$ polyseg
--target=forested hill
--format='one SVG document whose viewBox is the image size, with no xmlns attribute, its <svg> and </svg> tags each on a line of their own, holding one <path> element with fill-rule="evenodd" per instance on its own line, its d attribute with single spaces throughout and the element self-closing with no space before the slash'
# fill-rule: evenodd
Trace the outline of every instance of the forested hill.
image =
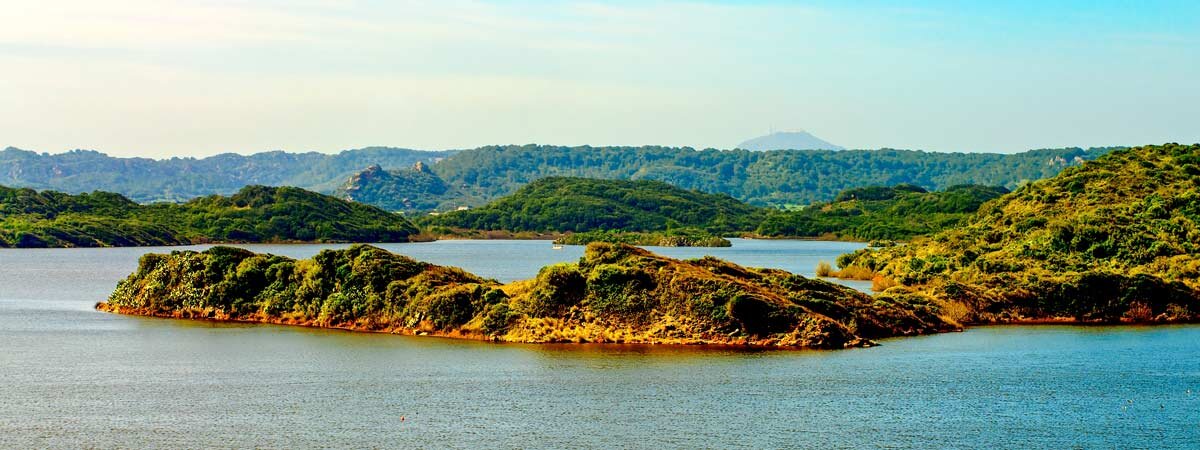
<svg viewBox="0 0 1200 450">
<path fill-rule="evenodd" d="M 339 154 L 267 152 L 250 155 L 224 154 L 203 158 L 175 158 L 159 160 L 144 158 L 120 158 L 93 151 L 78 150 L 59 154 L 36 153 L 10 147 L 0 151 L 0 185 L 56 190 L 71 193 L 91 192 L 97 190 L 119 193 L 137 202 L 180 201 L 211 194 L 231 194 L 248 185 L 294 186 L 318 192 L 331 193 L 352 174 L 374 164 L 390 167 L 409 167 L 418 162 L 432 163 L 453 153 L 449 151 L 425 151 L 380 147 L 344 151 Z"/>
<path fill-rule="evenodd" d="M 337 196 L 355 201 L 372 205 L 391 211 L 401 211 L 407 213 L 416 213 L 435 210 L 452 210 L 461 205 L 485 203 L 478 200 L 466 198 L 458 187 L 449 185 L 432 171 L 427 164 L 419 162 L 412 167 L 396 170 L 386 170 L 378 165 L 374 165 L 352 176 L 348 180 L 338 191 Z"/>
<path fill-rule="evenodd" d="M 838 194 L 834 201 L 814 204 L 800 210 L 774 211 L 766 218 L 757 230 L 758 234 L 774 237 L 827 238 L 865 241 L 878 240 L 908 240 L 916 236 L 928 234 L 954 226 L 977 211 L 983 203 L 1008 193 L 1009 189 L 998 186 L 959 185 L 931 192 L 917 186 L 904 184 L 890 187 L 877 186 L 849 189 Z"/>
<path fill-rule="evenodd" d="M 747 151 L 695 150 L 688 148 L 652 147 L 565 147 L 528 145 L 479 148 L 461 152 L 434 165 L 433 170 L 449 184 L 461 187 L 468 196 L 487 199 L 505 195 L 536 179 L 549 176 L 567 176 L 615 179 L 649 179 L 663 181 L 682 188 L 729 195 L 744 202 L 761 206 L 794 206 L 831 200 L 844 189 L 873 185 L 914 184 L 934 191 L 961 184 L 1003 186 L 1012 189 L 1025 182 L 1053 176 L 1063 169 L 1107 153 L 1112 148 L 1035 150 L 1013 154 L 967 153 L 942 153 L 904 150 L 864 150 L 830 151 L 817 150 Z"/>
<path fill-rule="evenodd" d="M 924 294 L 940 302 L 959 319 L 971 322 L 1057 317 L 1107 321 L 1200 320 L 1200 145 L 1169 144 L 1117 151 L 1046 180 L 1033 183 L 984 205 L 967 223 L 906 245 L 858 253 L 838 260 L 840 264 L 870 269 L 903 285 L 881 293 L 885 300 Z"/>
<path fill-rule="evenodd" d="M 743 203 L 724 194 L 711 194 L 683 189 L 658 181 L 605 180 L 567 177 L 547 177 L 526 185 L 512 195 L 475 209 L 451 212 L 427 219 L 431 224 L 465 229 L 550 232 L 581 232 L 597 230 L 640 231 L 663 231 L 671 228 L 690 227 L 716 232 L 753 230 L 764 215 L 764 210 Z"/>
<path fill-rule="evenodd" d="M 212 242 L 389 242 L 404 241 L 418 230 L 403 217 L 373 207 L 291 187 L 247 186 L 231 196 L 217 195 L 199 198 L 182 204 L 164 203 L 140 205 L 118 194 L 102 192 L 74 195 L 57 192 L 0 187 L 0 247 L 78 247 L 170 245 Z"/>
<path fill-rule="evenodd" d="M 477 206 L 512 193 L 530 181 L 554 175 L 610 179 L 645 179 L 662 181 L 687 189 L 726 194 L 750 204 L 762 206 L 792 206 L 830 200 L 844 189 L 873 185 L 915 184 L 934 191 L 958 184 L 998 185 L 1013 188 L 1024 182 L 1053 176 L 1063 169 L 1108 152 L 1109 148 L 1035 150 L 1016 154 L 944 153 L 888 149 L 836 151 L 809 150 L 751 151 L 698 150 L 672 147 L 569 147 L 529 145 L 484 147 L 472 150 L 431 152 L 391 148 L 352 149 L 338 154 L 267 152 L 247 156 L 227 154 L 200 159 L 180 158 L 157 160 L 142 158 L 115 158 L 89 150 L 50 155 L 9 148 L 0 152 L 0 184 L 77 193 L 98 190 L 120 193 L 136 201 L 180 201 L 204 195 L 231 193 L 249 184 L 294 186 L 333 195 L 353 175 L 375 164 L 388 171 L 404 170 L 421 161 L 453 191 L 441 199 L 445 204 Z M 380 188 L 379 192 L 412 192 L 411 187 Z M 380 196 L 371 203 L 388 208 L 391 200 Z M 400 176 L 392 181 L 402 184 L 412 180 Z"/>
</svg>

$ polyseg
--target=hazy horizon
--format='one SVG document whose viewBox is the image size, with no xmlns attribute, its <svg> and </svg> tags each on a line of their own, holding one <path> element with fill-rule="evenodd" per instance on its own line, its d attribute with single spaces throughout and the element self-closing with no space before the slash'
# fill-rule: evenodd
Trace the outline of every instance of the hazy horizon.
<svg viewBox="0 0 1200 450">
<path fill-rule="evenodd" d="M 600 145 L 584 144 L 569 145 L 550 143 L 512 143 L 508 144 L 488 144 L 476 147 L 460 148 L 426 149 L 400 145 L 369 145 L 351 148 L 313 149 L 271 149 L 236 151 L 220 151 L 192 154 L 119 154 L 96 148 L 72 148 L 55 151 L 0 144 L 0 150 L 11 148 L 43 154 L 57 155 L 77 151 L 95 151 L 112 157 L 131 158 L 169 159 L 177 157 L 182 158 L 196 158 L 200 159 L 225 154 L 237 154 L 245 156 L 269 152 L 335 154 L 346 151 L 362 150 L 370 148 L 390 148 L 406 150 L 434 152 L 470 150 L 490 146 L 513 146 L 538 145 L 576 147 L 588 146 L 593 147 L 601 147 Z M 1066 148 L 1079 148 L 1084 149 L 1106 147 L 1130 147 L 1165 144 L 1162 141 L 1129 145 L 1102 145 L 1086 146 L 1070 145 L 1059 147 L 1038 147 L 1009 151 L 974 151 L 952 150 L 934 150 L 915 148 L 902 148 L 886 146 L 877 148 L 847 148 L 838 150 L 806 149 L 801 151 L 834 151 L 883 150 L 922 151 L 938 153 L 991 153 L 1010 154 L 1036 150 Z M 612 146 L 629 147 L 657 146 L 677 148 L 689 147 L 698 150 L 733 150 L 735 146 L 725 148 L 654 144 L 634 145 L 623 145 Z"/>
<path fill-rule="evenodd" d="M 160 2 L 129 0 L 101 3 L 68 0 L 7 5 L 15 20 L 0 29 L 0 102 L 10 106 L 0 113 L 0 145 L 55 154 L 80 147 L 113 155 L 160 158 L 271 151 L 330 153 L 373 145 L 435 150 L 515 144 L 664 146 L 725 149 L 769 131 L 804 130 L 843 148 L 897 148 L 945 152 L 1017 152 L 1031 149 L 1200 142 L 1200 84 L 1193 79 L 1200 66 L 1200 5 L 1188 2 L 1067 1 L 1049 5 L 1031 1 L 962 5 L 952 1 L 784 2 L 673 1 L 669 2 L 404 1 L 398 2 L 241 0 Z"/>
</svg>

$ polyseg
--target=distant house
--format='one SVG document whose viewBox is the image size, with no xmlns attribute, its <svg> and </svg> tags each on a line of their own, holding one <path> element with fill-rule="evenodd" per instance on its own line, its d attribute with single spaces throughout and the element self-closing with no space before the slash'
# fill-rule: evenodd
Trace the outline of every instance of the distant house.
<svg viewBox="0 0 1200 450">
<path fill-rule="evenodd" d="M 471 209 L 467 206 L 458 206 L 456 209 L 456 211 L 465 211 Z"/>
</svg>

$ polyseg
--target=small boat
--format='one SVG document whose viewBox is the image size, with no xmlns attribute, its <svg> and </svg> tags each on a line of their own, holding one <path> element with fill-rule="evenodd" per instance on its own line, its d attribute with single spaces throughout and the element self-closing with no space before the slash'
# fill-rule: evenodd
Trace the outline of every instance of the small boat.
<svg viewBox="0 0 1200 450">
<path fill-rule="evenodd" d="M 561 250 L 565 247 L 561 244 L 552 244 L 552 249 L 555 250 Z"/>
</svg>

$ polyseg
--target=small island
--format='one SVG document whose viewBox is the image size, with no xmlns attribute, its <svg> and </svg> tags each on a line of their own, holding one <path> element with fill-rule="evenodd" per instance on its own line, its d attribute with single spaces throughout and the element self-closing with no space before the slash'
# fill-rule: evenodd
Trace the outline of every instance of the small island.
<svg viewBox="0 0 1200 450">
<path fill-rule="evenodd" d="M 343 250 L 325 250 L 305 261 L 228 247 L 144 255 L 136 271 L 120 283 L 107 301 L 95 305 L 98 309 L 122 314 L 299 325 L 389 333 L 431 335 L 510 342 L 544 343 L 557 342 L 716 344 L 832 349 L 872 345 L 874 339 L 957 330 L 959 325 L 938 314 L 936 307 L 921 300 L 881 301 L 846 287 L 777 270 L 747 268 L 709 257 L 696 260 L 674 260 L 632 246 L 593 242 L 579 262 L 546 266 L 532 279 L 502 285 L 455 268 L 424 263 L 368 245 L 355 245 Z"/>
<path fill-rule="evenodd" d="M 680 247 L 729 247 L 733 245 L 728 239 L 697 229 L 674 229 L 662 232 L 630 232 L 608 231 L 590 231 L 578 233 L 568 233 L 557 238 L 552 242 L 563 245 L 585 245 L 595 242 L 617 243 L 640 246 Z"/>
</svg>

